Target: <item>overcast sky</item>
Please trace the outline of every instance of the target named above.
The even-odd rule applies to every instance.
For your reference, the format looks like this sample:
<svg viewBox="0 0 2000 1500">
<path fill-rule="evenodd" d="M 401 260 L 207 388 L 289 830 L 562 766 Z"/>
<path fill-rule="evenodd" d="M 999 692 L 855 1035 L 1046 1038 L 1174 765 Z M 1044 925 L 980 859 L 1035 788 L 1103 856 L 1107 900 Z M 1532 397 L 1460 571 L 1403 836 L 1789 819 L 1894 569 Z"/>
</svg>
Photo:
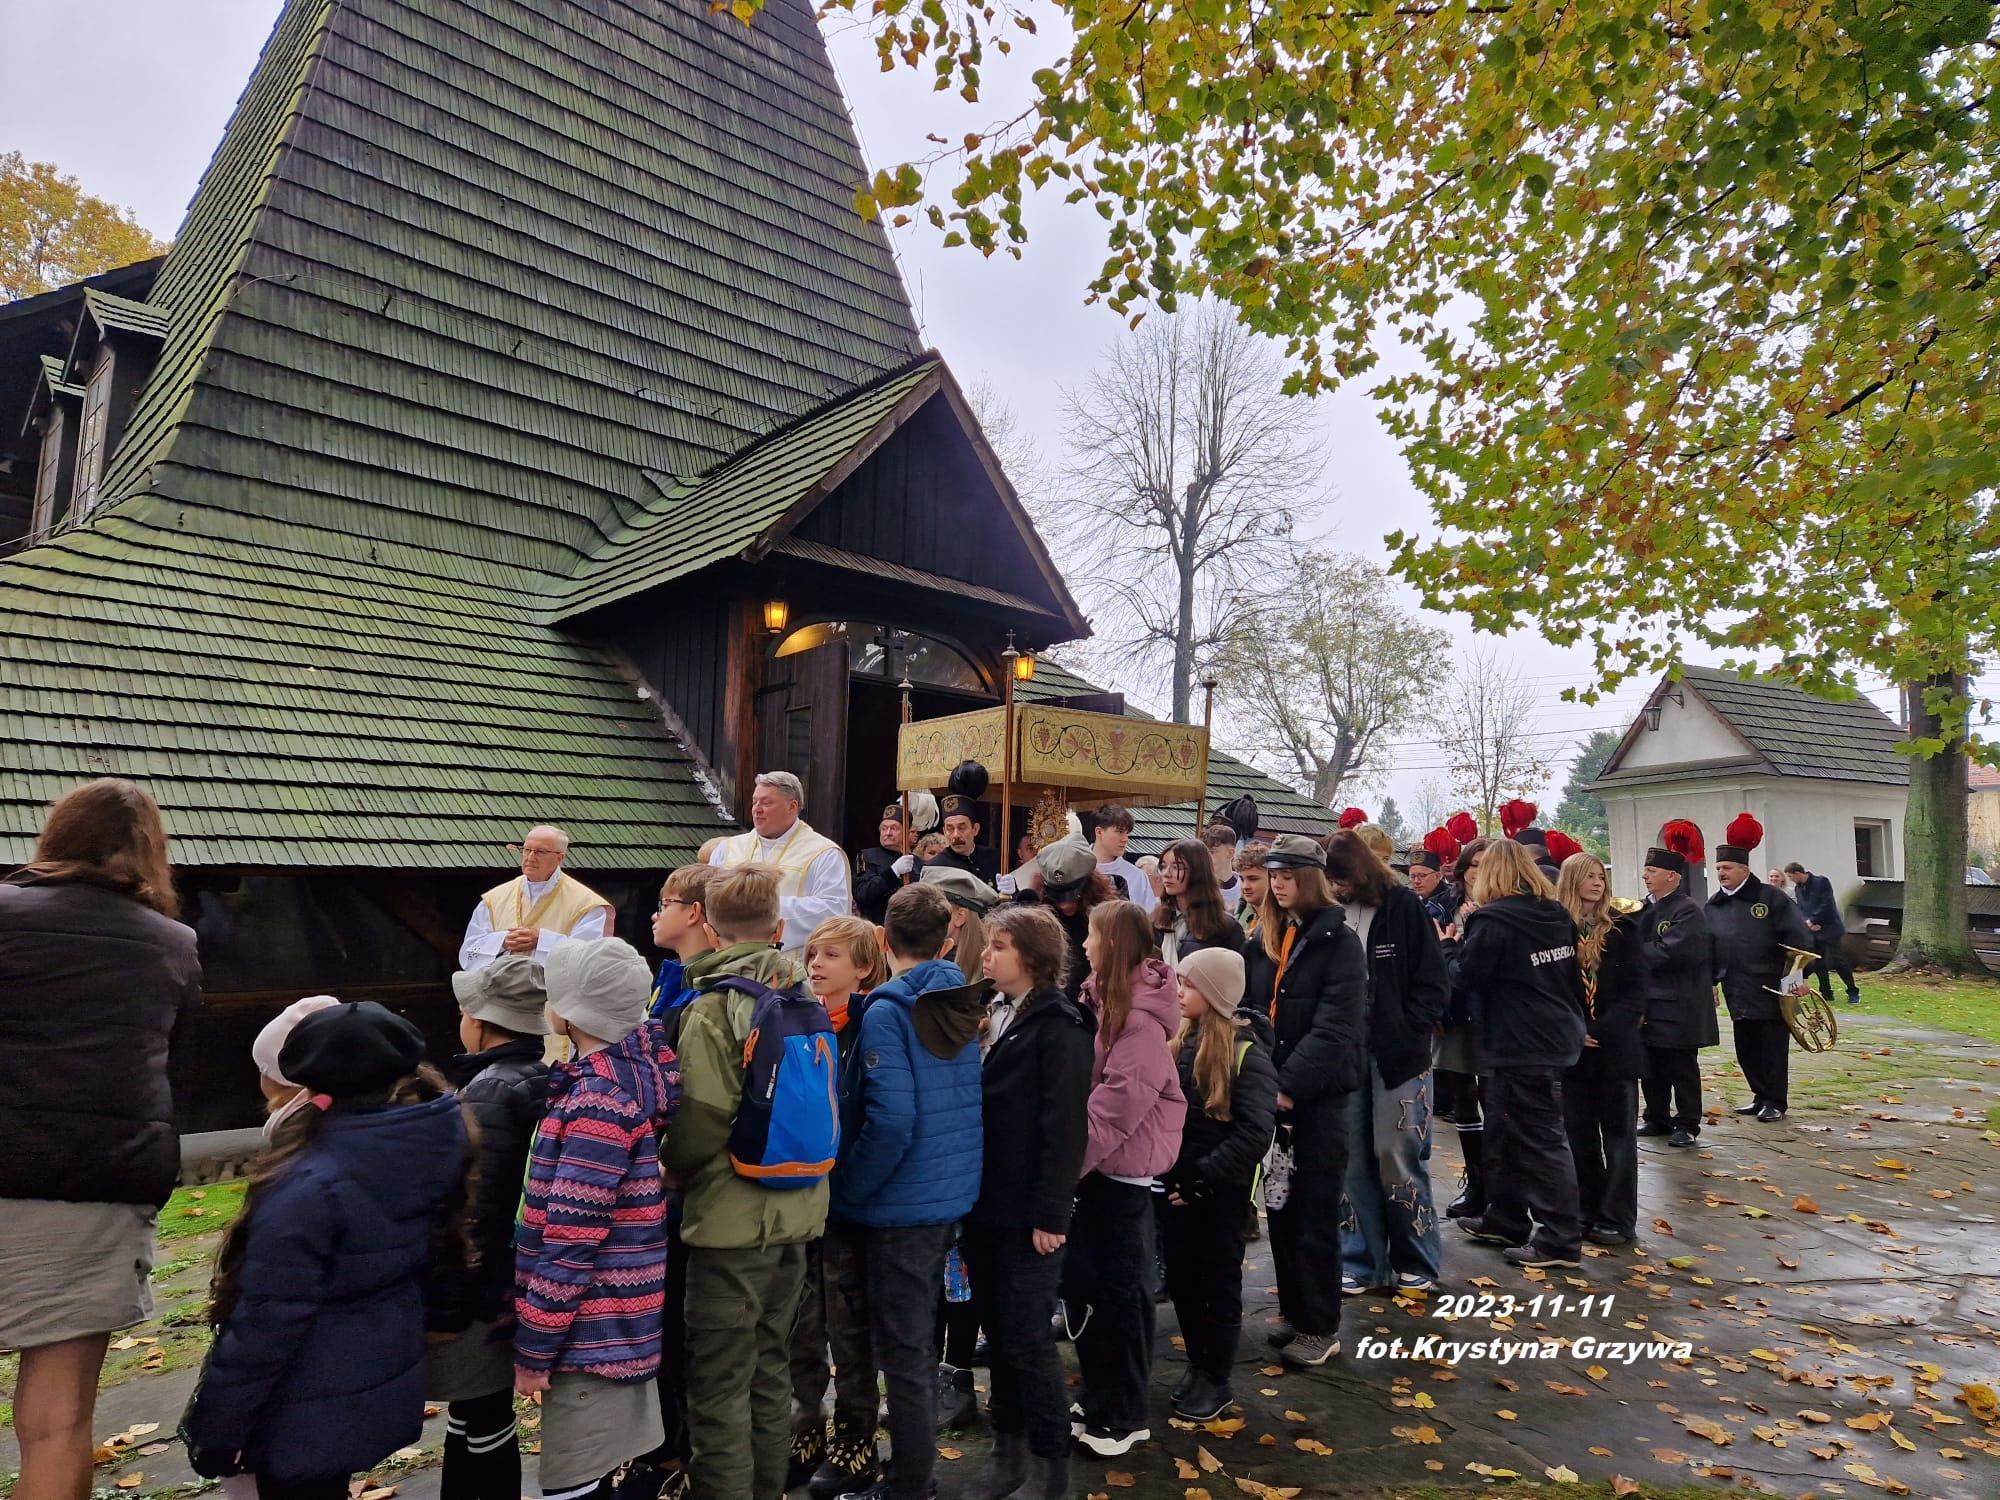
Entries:
<svg viewBox="0 0 2000 1500">
<path fill-rule="evenodd" d="M 10 0 L 6 47 L 0 50 L 0 147 L 56 163 L 97 195 L 132 208 L 144 225 L 163 238 L 173 235 L 281 4 L 279 0 Z M 985 379 L 1051 456 L 1061 455 L 1061 388 L 1078 384 L 1124 324 L 1107 310 L 1082 305 L 1087 282 L 1104 254 L 1101 219 L 1052 195 L 1029 207 L 1030 242 L 1024 262 L 936 248 L 934 232 L 912 227 L 898 236 L 903 272 L 926 335 L 968 387 Z M 1337 489 L 1310 518 L 1310 530 L 1341 548 L 1384 560 L 1383 534 L 1428 529 L 1427 512 L 1394 445 L 1377 424 L 1365 392 L 1356 387 L 1318 401 Z M 871 168 L 921 156 L 929 131 L 954 139 L 990 124 L 1007 104 L 1001 97 L 970 107 L 905 71 L 881 73 L 871 45 L 856 28 L 833 26 L 830 41 Z M 1628 723 L 1651 683 L 1628 685 L 1609 703 L 1591 707 L 1560 702 L 1561 690 L 1588 679 L 1588 656 L 1517 632 L 1500 648 L 1536 688 L 1540 744 L 1559 768 L 1542 805 L 1552 810 L 1567 763 L 1589 730 Z M 1422 782 L 1445 779 L 1444 754 L 1424 737 L 1412 736 L 1395 750 L 1396 770 L 1385 785 L 1407 812 Z M 1027 72 L 995 57 L 984 70 L 988 83 Z M 1465 644 L 1475 638 L 1455 620 L 1439 621 Z M 1372 811 L 1381 793 L 1360 798 Z"/>
</svg>

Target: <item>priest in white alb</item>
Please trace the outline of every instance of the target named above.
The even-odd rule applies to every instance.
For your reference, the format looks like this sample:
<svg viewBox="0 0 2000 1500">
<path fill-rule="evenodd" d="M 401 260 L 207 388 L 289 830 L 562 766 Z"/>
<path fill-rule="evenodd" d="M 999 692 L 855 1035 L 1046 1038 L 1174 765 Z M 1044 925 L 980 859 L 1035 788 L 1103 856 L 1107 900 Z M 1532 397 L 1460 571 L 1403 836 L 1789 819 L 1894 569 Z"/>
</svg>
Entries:
<svg viewBox="0 0 2000 1500">
<path fill-rule="evenodd" d="M 848 859 L 840 848 L 800 818 L 804 790 L 798 778 L 789 772 L 768 772 L 757 775 L 750 801 L 751 831 L 728 838 L 711 856 L 711 865 L 762 864 L 781 870 L 780 907 L 782 922 L 781 946 L 788 951 L 801 951 L 814 928 L 824 920 L 853 913 Z"/>
<path fill-rule="evenodd" d="M 565 831 L 545 824 L 529 830 L 519 848 L 522 874 L 486 892 L 471 916 L 458 959 L 463 970 L 479 970 L 504 953 L 529 954 L 544 962 L 554 945 L 570 938 L 595 939 L 611 934 L 614 915 L 610 902 L 560 869 L 570 845 Z"/>
</svg>

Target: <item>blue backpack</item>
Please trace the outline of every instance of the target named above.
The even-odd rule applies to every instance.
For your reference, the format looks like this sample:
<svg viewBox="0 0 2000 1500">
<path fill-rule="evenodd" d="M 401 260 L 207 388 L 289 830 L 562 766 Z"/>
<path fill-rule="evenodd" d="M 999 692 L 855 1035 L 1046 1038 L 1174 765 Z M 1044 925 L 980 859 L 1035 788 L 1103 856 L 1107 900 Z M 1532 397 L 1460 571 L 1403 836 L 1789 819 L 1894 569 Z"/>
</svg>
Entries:
<svg viewBox="0 0 2000 1500">
<path fill-rule="evenodd" d="M 749 978 L 731 977 L 712 988 L 742 992 L 754 1001 L 745 1047 L 742 1103 L 727 1146 L 735 1173 L 771 1189 L 806 1189 L 825 1179 L 834 1167 L 839 1141 L 838 1054 L 834 1029 L 823 1005 L 803 988 L 776 990 Z"/>
</svg>

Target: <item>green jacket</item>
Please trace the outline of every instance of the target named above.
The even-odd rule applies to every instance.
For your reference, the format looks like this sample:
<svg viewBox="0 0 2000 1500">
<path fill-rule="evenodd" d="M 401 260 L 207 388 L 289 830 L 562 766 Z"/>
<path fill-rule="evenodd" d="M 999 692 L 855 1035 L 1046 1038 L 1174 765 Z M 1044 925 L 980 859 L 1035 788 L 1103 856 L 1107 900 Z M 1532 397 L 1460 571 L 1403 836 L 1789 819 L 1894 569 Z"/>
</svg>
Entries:
<svg viewBox="0 0 2000 1500">
<path fill-rule="evenodd" d="M 766 944 L 745 942 L 702 955 L 687 964 L 682 982 L 703 992 L 685 1006 L 677 1050 L 682 1086 L 680 1107 L 662 1142 L 661 1162 L 683 1186 L 682 1237 L 687 1245 L 710 1248 L 749 1248 L 805 1242 L 822 1236 L 828 1208 L 829 1186 L 824 1180 L 807 1189 L 775 1190 L 737 1175 L 727 1156 L 727 1143 L 741 1103 L 744 1052 L 753 1008 L 751 997 L 735 992 L 709 993 L 719 980 L 733 976 L 748 977 L 773 987 L 791 985 L 801 977 L 796 960 Z"/>
</svg>

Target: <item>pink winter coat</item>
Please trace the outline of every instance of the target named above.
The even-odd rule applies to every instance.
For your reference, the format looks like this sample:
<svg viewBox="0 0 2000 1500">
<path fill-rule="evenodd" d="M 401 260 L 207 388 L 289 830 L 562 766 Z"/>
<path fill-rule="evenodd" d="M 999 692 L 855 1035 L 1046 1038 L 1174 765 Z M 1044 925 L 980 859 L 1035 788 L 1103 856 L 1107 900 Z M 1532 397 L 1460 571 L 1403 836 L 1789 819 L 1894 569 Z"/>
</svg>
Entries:
<svg viewBox="0 0 2000 1500">
<path fill-rule="evenodd" d="M 1168 1042 L 1179 1029 L 1179 1003 L 1174 972 L 1162 961 L 1149 957 L 1141 962 L 1134 976 L 1132 1006 L 1123 1028 L 1107 1048 L 1101 1037 L 1096 1043 L 1092 1087 L 1088 1104 L 1088 1142 L 1081 1173 L 1099 1172 L 1118 1177 L 1146 1177 L 1164 1173 L 1177 1159 L 1187 1107 Z M 1081 998 L 1094 1015 L 1098 1013 L 1095 979 L 1086 981 Z"/>
</svg>

